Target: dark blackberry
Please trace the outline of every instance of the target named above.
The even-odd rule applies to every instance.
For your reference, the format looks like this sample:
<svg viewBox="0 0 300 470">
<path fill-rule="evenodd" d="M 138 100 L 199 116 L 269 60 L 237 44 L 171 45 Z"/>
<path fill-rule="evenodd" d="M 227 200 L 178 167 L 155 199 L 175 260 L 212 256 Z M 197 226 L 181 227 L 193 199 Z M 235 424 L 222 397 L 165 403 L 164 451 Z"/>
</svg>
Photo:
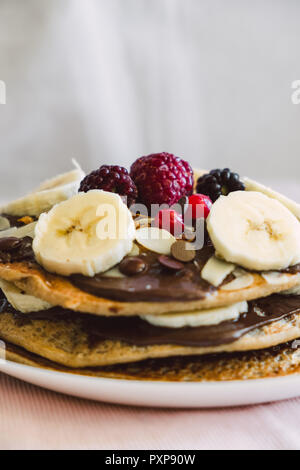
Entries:
<svg viewBox="0 0 300 470">
<path fill-rule="evenodd" d="M 215 169 L 204 175 L 200 177 L 197 181 L 196 189 L 197 193 L 208 195 L 214 203 L 221 195 L 228 195 L 229 193 L 234 191 L 245 190 L 245 186 L 239 177 L 238 173 L 231 172 L 229 168 L 222 169 Z"/>
<path fill-rule="evenodd" d="M 119 166 L 102 165 L 99 169 L 92 172 L 83 179 L 80 185 L 79 192 L 87 192 L 93 189 L 101 189 L 105 191 L 117 193 L 121 196 L 127 196 L 127 203 L 128 207 L 135 203 L 138 194 L 136 185 L 130 176 L 126 168 Z"/>
</svg>

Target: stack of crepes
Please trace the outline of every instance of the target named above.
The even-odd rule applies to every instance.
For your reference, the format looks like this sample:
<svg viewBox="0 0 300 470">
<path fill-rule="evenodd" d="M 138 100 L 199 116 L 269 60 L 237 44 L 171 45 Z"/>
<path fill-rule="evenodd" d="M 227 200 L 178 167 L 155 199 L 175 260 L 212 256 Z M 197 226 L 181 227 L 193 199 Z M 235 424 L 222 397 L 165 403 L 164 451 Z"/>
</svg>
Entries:
<svg viewBox="0 0 300 470">
<path fill-rule="evenodd" d="M 208 237 L 200 249 L 191 247 L 192 241 L 178 240 L 166 230 L 151 227 L 151 219 L 135 218 L 118 195 L 99 190 L 78 194 L 79 185 L 85 173 L 77 166 L 73 171 L 45 182 L 36 191 L 1 208 L 0 257 L 0 286 L 2 290 L 0 322 L 0 338 L 5 345 L 7 359 L 31 365 L 89 375 L 135 379 L 172 380 L 225 380 L 275 376 L 299 372 L 300 359 L 297 354 L 297 339 L 300 335 L 300 205 L 271 190 L 244 177 L 245 191 L 237 191 L 221 197 L 213 204 L 207 222 Z M 122 227 L 117 236 L 105 238 L 98 233 L 107 206 L 113 207 Z"/>
</svg>

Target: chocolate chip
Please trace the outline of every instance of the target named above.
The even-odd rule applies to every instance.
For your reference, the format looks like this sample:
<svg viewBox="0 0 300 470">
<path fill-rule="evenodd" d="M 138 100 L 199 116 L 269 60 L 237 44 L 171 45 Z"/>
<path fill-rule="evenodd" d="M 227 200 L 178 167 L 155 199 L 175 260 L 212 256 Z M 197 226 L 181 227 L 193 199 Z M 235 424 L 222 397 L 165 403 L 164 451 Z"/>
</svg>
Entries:
<svg viewBox="0 0 300 470">
<path fill-rule="evenodd" d="M 189 262 L 195 259 L 196 253 L 194 249 L 192 249 L 190 243 L 186 242 L 183 240 L 177 240 L 171 247 L 171 252 L 173 257 L 177 260 L 183 262 Z"/>
<path fill-rule="evenodd" d="M 159 256 L 158 260 L 160 263 L 160 264 L 169 269 L 176 271 L 178 271 L 184 268 L 184 265 L 180 262 L 167 256 L 163 255 L 162 255 L 160 256 Z"/>
<path fill-rule="evenodd" d="M 11 251 L 15 249 L 16 249 L 22 245 L 22 240 L 18 238 L 14 237 L 7 237 L 3 238 L 0 238 L 0 251 Z"/>
<path fill-rule="evenodd" d="M 189 204 L 189 198 L 186 196 L 184 196 L 180 198 L 177 204 L 179 204 L 181 208 L 181 215 L 184 216 L 186 210 Z"/>
<path fill-rule="evenodd" d="M 142 259 L 138 257 L 127 257 L 122 260 L 119 266 L 119 269 L 122 274 L 129 276 L 139 274 L 146 270 L 147 268 L 147 263 Z"/>
</svg>

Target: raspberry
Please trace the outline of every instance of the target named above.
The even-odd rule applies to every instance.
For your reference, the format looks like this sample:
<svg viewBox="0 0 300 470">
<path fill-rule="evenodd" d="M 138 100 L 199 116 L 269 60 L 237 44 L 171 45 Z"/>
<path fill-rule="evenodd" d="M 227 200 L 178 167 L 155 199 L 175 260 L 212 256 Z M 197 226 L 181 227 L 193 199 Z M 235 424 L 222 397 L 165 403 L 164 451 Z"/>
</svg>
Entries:
<svg viewBox="0 0 300 470">
<path fill-rule="evenodd" d="M 212 202 L 210 198 L 206 195 L 200 194 L 194 194 L 189 197 L 188 201 L 188 205 L 187 209 L 185 213 L 185 218 L 187 218 L 187 220 L 193 219 L 194 220 L 200 216 L 201 217 L 207 218 L 210 212 L 210 210 L 212 206 Z"/>
<path fill-rule="evenodd" d="M 129 208 L 134 203 L 137 198 L 137 189 L 135 184 L 127 171 L 124 167 L 116 166 L 102 165 L 99 169 L 92 172 L 84 178 L 81 182 L 79 190 L 81 192 L 87 192 L 93 189 L 101 189 L 110 192 L 118 193 L 121 196 L 127 196 L 127 204 Z"/>
<path fill-rule="evenodd" d="M 192 194 L 193 190 L 193 171 L 189 163 L 169 153 L 159 153 L 141 157 L 135 161 L 131 167 L 130 174 L 138 189 L 139 197 L 139 202 L 145 204 L 149 210 L 152 204 L 167 204 L 170 206 L 176 203 L 182 196 Z"/>
<path fill-rule="evenodd" d="M 164 209 L 159 211 L 155 218 L 154 223 L 155 226 L 166 230 L 177 237 L 181 235 L 184 230 L 184 226 L 182 218 L 180 214 L 173 210 Z"/>
</svg>

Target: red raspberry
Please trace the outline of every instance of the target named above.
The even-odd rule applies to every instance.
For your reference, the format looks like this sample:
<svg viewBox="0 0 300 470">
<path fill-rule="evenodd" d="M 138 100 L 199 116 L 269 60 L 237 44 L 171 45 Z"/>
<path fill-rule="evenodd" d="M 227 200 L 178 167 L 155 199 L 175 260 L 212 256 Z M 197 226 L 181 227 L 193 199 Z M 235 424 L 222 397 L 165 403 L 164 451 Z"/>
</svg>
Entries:
<svg viewBox="0 0 300 470">
<path fill-rule="evenodd" d="M 131 167 L 130 174 L 138 189 L 139 197 L 139 202 L 145 204 L 149 210 L 152 204 L 167 204 L 170 206 L 176 203 L 183 196 L 192 194 L 193 188 L 193 171 L 189 163 L 169 153 L 159 153 L 142 157 L 136 160 Z"/>
<path fill-rule="evenodd" d="M 180 214 L 173 210 L 165 209 L 159 211 L 155 218 L 154 223 L 155 226 L 169 231 L 173 235 L 176 237 L 180 236 L 184 230 L 184 226 L 182 218 Z"/>
<path fill-rule="evenodd" d="M 134 203 L 137 198 L 137 189 L 126 168 L 117 166 L 102 165 L 99 169 L 94 171 L 85 177 L 81 182 L 79 191 L 86 192 L 92 189 L 101 189 L 105 191 L 117 193 L 121 196 L 127 196 L 127 204 L 129 208 Z"/>
<path fill-rule="evenodd" d="M 188 205 L 187 209 L 185 213 L 185 220 L 189 220 L 193 219 L 194 220 L 200 216 L 201 217 L 207 218 L 210 212 L 210 210 L 212 206 L 212 202 L 209 196 L 201 194 L 194 194 L 189 197 L 188 201 Z M 196 209 L 199 208 L 198 210 Z"/>
</svg>

